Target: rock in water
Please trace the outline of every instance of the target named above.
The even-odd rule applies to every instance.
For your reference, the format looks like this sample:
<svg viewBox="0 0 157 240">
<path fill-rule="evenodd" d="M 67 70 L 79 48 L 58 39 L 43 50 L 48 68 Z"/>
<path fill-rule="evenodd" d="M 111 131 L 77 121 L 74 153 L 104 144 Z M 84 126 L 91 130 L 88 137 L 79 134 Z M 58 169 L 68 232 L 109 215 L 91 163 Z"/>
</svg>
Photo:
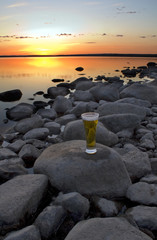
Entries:
<svg viewBox="0 0 157 240">
<path fill-rule="evenodd" d="M 65 239 L 66 240 L 95 240 L 101 240 L 99 239 L 108 240 L 120 240 L 124 239 L 131 240 L 149 240 L 153 239 L 151 238 L 150 237 L 133 226 L 124 218 L 114 217 L 116 218 L 94 218 L 84 221 L 79 222 L 70 232 Z"/>
<path fill-rule="evenodd" d="M 77 71 L 83 71 L 85 69 L 82 67 L 78 67 L 74 69 Z"/>
<path fill-rule="evenodd" d="M 9 109 L 6 113 L 7 118 L 11 120 L 17 121 L 22 119 L 30 117 L 33 114 L 34 110 L 34 106 L 30 104 L 26 103 L 21 103 Z"/>
<path fill-rule="evenodd" d="M 97 143 L 97 153 L 93 155 L 89 155 L 85 153 L 85 141 L 73 140 L 75 141 L 68 141 L 60 144 L 56 144 L 49 147 L 42 153 L 36 161 L 34 167 L 35 173 L 43 173 L 48 176 L 49 179 L 52 186 L 65 193 L 75 191 L 81 194 L 92 195 L 96 195 L 112 199 L 113 198 L 119 198 L 125 196 L 127 190 L 131 183 L 130 179 L 127 172 L 124 164 L 121 159 L 120 155 L 110 148 Z"/>
<path fill-rule="evenodd" d="M 10 102 L 19 100 L 22 96 L 22 92 L 18 89 L 13 90 L 7 91 L 0 93 L 0 101 L 6 102 Z"/>
</svg>

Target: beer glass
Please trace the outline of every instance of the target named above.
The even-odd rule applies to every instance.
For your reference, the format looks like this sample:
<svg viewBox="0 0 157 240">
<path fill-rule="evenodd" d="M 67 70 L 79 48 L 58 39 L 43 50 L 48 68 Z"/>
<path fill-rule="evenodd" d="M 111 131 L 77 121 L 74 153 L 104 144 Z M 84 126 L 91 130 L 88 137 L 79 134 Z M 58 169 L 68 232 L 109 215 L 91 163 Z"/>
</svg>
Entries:
<svg viewBox="0 0 157 240">
<path fill-rule="evenodd" d="M 86 140 L 86 150 L 85 152 L 89 154 L 93 154 L 97 152 L 96 147 L 96 129 L 98 121 L 99 114 L 95 112 L 86 112 L 88 113 L 83 113 L 81 116 L 84 124 Z"/>
</svg>

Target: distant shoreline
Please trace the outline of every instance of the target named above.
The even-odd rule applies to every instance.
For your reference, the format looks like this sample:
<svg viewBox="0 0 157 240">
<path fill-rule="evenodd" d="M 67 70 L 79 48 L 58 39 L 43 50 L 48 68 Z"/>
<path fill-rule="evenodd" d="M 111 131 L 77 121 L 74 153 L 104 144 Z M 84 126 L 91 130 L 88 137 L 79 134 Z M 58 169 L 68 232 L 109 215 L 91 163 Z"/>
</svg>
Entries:
<svg viewBox="0 0 157 240">
<path fill-rule="evenodd" d="M 119 54 L 113 53 L 115 54 L 109 53 L 103 53 L 101 54 L 65 54 L 49 55 L 0 55 L 0 58 L 19 58 L 23 57 L 21 58 L 30 57 L 153 57 L 153 58 L 157 57 L 157 54 Z"/>
</svg>

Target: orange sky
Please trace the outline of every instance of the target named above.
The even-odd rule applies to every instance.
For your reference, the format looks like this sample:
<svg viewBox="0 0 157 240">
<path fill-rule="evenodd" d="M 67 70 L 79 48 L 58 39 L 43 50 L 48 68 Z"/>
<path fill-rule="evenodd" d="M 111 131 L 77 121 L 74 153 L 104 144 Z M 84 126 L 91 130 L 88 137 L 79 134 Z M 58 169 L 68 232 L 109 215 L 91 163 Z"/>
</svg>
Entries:
<svg viewBox="0 0 157 240">
<path fill-rule="evenodd" d="M 68 0 L 64 1 L 36 0 L 17 1 L 11 0 L 1 0 L 0 5 L 0 55 L 11 55 L 48 54 L 71 54 L 106 53 L 144 53 L 157 54 L 157 30 L 156 26 L 157 18 L 157 0 L 127 0 L 119 2 L 115 0 L 89 1 L 80 0 L 79 2 Z"/>
</svg>

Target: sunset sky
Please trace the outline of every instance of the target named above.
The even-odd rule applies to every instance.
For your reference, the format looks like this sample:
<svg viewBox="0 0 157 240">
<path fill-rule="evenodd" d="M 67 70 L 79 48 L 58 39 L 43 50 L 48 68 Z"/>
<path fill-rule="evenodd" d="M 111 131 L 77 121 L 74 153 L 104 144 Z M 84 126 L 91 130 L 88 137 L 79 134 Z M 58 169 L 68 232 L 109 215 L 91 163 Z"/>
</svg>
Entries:
<svg viewBox="0 0 157 240">
<path fill-rule="evenodd" d="M 106 53 L 151 53 L 157 54 L 157 0 L 125 0 L 121 1 L 115 0 L 80 0 L 78 1 L 72 0 L 0 0 L 0 55 L 5 55 L 54 54 L 71 54 Z"/>
</svg>

